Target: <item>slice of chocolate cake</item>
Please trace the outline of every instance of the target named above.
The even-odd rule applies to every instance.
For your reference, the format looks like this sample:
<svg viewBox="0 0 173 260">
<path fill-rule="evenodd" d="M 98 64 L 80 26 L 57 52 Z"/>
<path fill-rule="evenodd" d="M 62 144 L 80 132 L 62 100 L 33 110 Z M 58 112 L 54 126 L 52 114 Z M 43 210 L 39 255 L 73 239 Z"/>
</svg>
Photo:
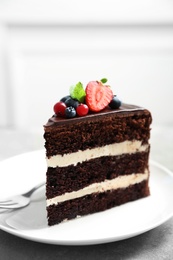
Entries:
<svg viewBox="0 0 173 260">
<path fill-rule="evenodd" d="M 149 195 L 149 167 L 148 163 L 150 147 L 148 142 L 150 134 L 151 115 L 149 111 L 143 108 L 131 105 L 123 104 L 113 95 L 105 102 L 105 97 L 107 93 L 105 88 L 104 96 L 99 94 L 100 89 L 109 87 L 103 85 L 93 94 L 99 96 L 97 101 L 103 98 L 104 107 L 96 111 L 93 108 L 94 101 L 87 101 L 87 87 L 86 90 L 86 104 L 79 104 L 76 99 L 69 102 L 69 97 L 64 98 L 64 100 L 57 103 L 54 109 L 56 113 L 48 122 L 44 127 L 45 133 L 44 133 L 47 163 L 47 183 L 46 187 L 47 207 L 48 224 L 52 225 L 81 216 L 106 210 L 119 205 L 145 197 Z M 80 115 L 82 109 L 77 107 L 86 105 L 87 114 Z M 78 103 L 77 105 L 72 106 L 73 101 Z M 70 106 L 66 105 L 70 102 Z"/>
</svg>

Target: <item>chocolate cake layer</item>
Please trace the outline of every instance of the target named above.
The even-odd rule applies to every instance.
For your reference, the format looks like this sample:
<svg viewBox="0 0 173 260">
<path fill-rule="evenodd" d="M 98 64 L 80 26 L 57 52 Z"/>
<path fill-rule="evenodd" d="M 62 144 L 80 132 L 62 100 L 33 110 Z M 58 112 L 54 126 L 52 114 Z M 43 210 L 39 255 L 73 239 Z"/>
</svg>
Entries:
<svg viewBox="0 0 173 260">
<path fill-rule="evenodd" d="M 77 217 L 106 210 L 119 205 L 145 197 L 149 195 L 148 181 L 144 181 L 134 185 L 132 185 L 125 189 L 119 189 L 111 191 L 100 193 L 95 193 L 79 198 L 71 200 L 66 201 L 58 204 L 59 205 L 52 205 L 47 207 L 48 219 L 48 224 L 51 225 L 57 224 L 67 219 L 73 219 Z"/>
<path fill-rule="evenodd" d="M 47 172 L 47 184 L 46 195 L 48 199 L 62 194 L 68 192 L 76 191 L 94 183 L 98 183 L 106 179 L 108 180 L 113 179 L 119 176 L 132 174 L 133 173 L 144 173 L 145 169 L 148 169 L 148 164 L 149 150 L 146 152 L 136 153 L 127 155 L 117 156 L 102 157 L 95 159 L 83 162 L 84 163 L 79 163 L 75 166 L 71 165 L 67 167 L 58 167 L 54 168 L 48 167 Z"/>
<path fill-rule="evenodd" d="M 108 110 L 95 114 L 90 114 L 85 117 L 78 117 L 71 119 L 65 120 L 61 118 L 55 116 L 50 119 L 48 123 L 44 126 L 45 132 L 44 136 L 46 143 L 45 141 L 46 154 L 48 158 L 54 155 L 61 154 L 76 152 L 79 150 L 84 150 L 102 146 L 114 143 L 118 143 L 122 142 L 126 140 L 141 140 L 143 144 L 147 143 L 150 136 L 150 131 L 149 126 L 151 122 L 151 115 L 149 111 L 144 109 L 128 105 L 124 105 L 121 109 L 115 110 Z"/>
<path fill-rule="evenodd" d="M 48 224 L 51 225 L 57 224 L 65 220 L 105 210 L 149 195 L 149 189 L 148 185 L 149 173 L 148 160 L 150 147 L 148 141 L 150 137 L 150 125 L 152 121 L 151 115 L 149 111 L 141 107 L 124 104 L 118 109 L 105 109 L 98 113 L 89 112 L 89 114 L 83 117 L 77 117 L 68 119 L 60 117 L 54 115 L 44 127 L 45 133 L 44 132 L 47 166 L 48 164 L 47 172 L 46 191 Z"/>
</svg>

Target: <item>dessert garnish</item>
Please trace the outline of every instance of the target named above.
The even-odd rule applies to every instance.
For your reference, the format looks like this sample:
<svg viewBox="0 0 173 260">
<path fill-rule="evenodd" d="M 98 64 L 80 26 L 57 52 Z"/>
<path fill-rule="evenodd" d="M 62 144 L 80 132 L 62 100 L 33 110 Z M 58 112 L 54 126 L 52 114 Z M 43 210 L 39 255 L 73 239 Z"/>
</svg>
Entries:
<svg viewBox="0 0 173 260">
<path fill-rule="evenodd" d="M 80 116 L 84 116 L 88 114 L 89 110 L 88 106 L 85 104 L 81 104 L 83 103 L 79 104 L 77 108 L 76 109 L 77 115 Z"/>
<path fill-rule="evenodd" d="M 70 89 L 70 96 L 74 99 L 78 100 L 80 103 L 84 103 L 85 98 L 86 94 L 85 89 L 84 91 L 83 84 L 80 82 L 78 82 L 75 86 L 71 86 Z"/>
<path fill-rule="evenodd" d="M 111 86 L 105 85 L 103 84 L 103 80 L 101 81 L 91 81 L 87 84 L 86 89 L 86 103 L 91 111 L 98 112 L 106 108 L 111 101 L 113 97 L 113 93 L 110 87 Z M 104 81 L 106 84 L 105 78 Z"/>
<path fill-rule="evenodd" d="M 121 102 L 119 98 L 115 95 L 114 95 L 110 103 L 109 102 L 109 107 L 113 109 L 117 109 L 121 106 Z"/>
<path fill-rule="evenodd" d="M 86 116 L 89 112 L 90 111 L 95 112 L 99 112 L 108 107 L 111 109 L 117 109 L 121 106 L 121 102 L 117 96 L 113 94 L 113 93 L 110 86 L 106 84 L 108 79 L 104 78 L 99 81 L 90 81 L 87 85 L 85 89 L 84 88 L 82 83 L 78 82 L 77 84 L 70 87 L 70 95 L 68 95 L 62 98 L 54 105 L 53 109 L 56 115 L 61 117 L 68 118 L 72 118 L 77 116 L 81 117 L 82 116 Z"/>
<path fill-rule="evenodd" d="M 76 116 L 76 111 L 74 107 L 70 106 L 65 109 L 65 114 L 66 118 L 72 118 Z"/>
<path fill-rule="evenodd" d="M 61 101 L 60 101 L 54 105 L 53 109 L 56 115 L 59 116 L 65 116 L 65 110 L 67 107 L 65 103 Z"/>
</svg>

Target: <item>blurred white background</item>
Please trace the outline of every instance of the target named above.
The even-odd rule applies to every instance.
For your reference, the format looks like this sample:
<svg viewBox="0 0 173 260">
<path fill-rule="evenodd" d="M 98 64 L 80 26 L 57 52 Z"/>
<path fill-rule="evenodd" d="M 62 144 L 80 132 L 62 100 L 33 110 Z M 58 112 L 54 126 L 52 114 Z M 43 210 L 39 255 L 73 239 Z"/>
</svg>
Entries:
<svg viewBox="0 0 173 260">
<path fill-rule="evenodd" d="M 91 80 L 96 80 L 106 77 L 115 94 L 119 95 L 124 102 L 140 105 L 150 109 L 153 115 L 153 130 L 158 127 L 173 126 L 173 5 L 173 1 L 169 0 L 89 0 L 85 1 L 73 0 L 35 0 L 0 0 L 0 129 L 6 133 L 12 129 L 24 133 L 38 133 L 38 137 L 35 147 L 41 147 L 43 127 L 42 126 L 53 113 L 53 106 L 63 95 L 67 95 L 71 85 L 81 81 L 85 85 Z M 34 143 L 30 134 L 30 139 L 24 138 L 29 145 Z"/>
</svg>

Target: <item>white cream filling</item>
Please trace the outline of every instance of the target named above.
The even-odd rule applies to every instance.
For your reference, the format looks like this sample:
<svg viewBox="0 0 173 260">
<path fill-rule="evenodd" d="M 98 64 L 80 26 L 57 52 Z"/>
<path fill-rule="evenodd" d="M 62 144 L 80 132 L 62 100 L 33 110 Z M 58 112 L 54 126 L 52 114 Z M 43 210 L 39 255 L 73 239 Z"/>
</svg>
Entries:
<svg viewBox="0 0 173 260">
<path fill-rule="evenodd" d="M 125 141 L 120 143 L 116 143 L 108 145 L 101 147 L 91 149 L 87 149 L 83 151 L 80 150 L 76 152 L 62 155 L 58 155 L 50 157 L 51 158 L 46 158 L 48 167 L 52 167 L 54 168 L 58 166 L 59 167 L 66 167 L 70 165 L 77 165 L 77 163 L 81 163 L 88 160 L 98 158 L 102 156 L 116 156 L 124 154 L 129 154 L 138 152 L 142 152 L 147 150 L 149 145 L 148 144 L 144 145 L 143 146 L 141 141 L 136 140 L 134 141 Z"/>
<path fill-rule="evenodd" d="M 111 190 L 115 190 L 119 188 L 126 188 L 130 186 L 141 182 L 145 180 L 147 180 L 149 175 L 148 170 L 144 170 L 146 171 L 142 174 L 142 173 L 133 174 L 122 176 L 117 177 L 111 180 L 106 180 L 102 182 L 92 184 L 80 190 L 71 192 L 68 192 L 62 195 L 54 197 L 55 198 L 49 199 L 47 201 L 47 206 L 49 206 L 53 204 L 55 204 L 55 205 L 61 202 L 78 198 L 94 193 L 100 193 Z"/>
</svg>

